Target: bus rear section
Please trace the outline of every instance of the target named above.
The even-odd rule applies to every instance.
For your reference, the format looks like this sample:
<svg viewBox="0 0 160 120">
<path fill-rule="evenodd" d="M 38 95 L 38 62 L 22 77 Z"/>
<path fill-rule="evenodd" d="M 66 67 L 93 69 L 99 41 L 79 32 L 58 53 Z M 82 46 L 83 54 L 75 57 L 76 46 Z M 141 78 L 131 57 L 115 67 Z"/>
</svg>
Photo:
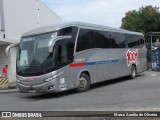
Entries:
<svg viewBox="0 0 160 120">
<path fill-rule="evenodd" d="M 76 46 L 75 63 L 71 64 L 71 65 L 75 70 L 75 79 L 77 79 L 78 91 L 83 91 L 87 90 L 82 88 L 87 88 L 91 84 L 108 80 L 122 77 L 126 76 L 130 76 L 132 79 L 136 77 L 136 74 L 143 72 L 147 69 L 146 66 L 147 62 L 146 55 L 146 49 L 144 41 L 144 37 L 142 34 L 133 32 L 125 31 L 118 31 L 106 29 L 102 29 L 90 28 L 89 28 L 84 27 L 80 28 Z"/>
</svg>

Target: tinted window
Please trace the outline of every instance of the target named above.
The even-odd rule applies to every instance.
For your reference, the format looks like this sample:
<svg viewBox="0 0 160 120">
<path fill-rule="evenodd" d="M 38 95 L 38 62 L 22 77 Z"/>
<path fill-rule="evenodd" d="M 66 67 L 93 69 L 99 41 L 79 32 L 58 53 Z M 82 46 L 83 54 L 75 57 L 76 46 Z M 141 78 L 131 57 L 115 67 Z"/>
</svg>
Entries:
<svg viewBox="0 0 160 120">
<path fill-rule="evenodd" d="M 95 42 L 95 31 L 94 30 L 90 30 L 90 39 L 89 37 L 90 48 L 95 48 L 96 43 Z"/>
<path fill-rule="evenodd" d="M 79 35 L 77 43 L 77 47 L 76 51 L 78 52 L 84 50 L 94 48 L 124 48 L 126 47 L 126 43 L 125 34 L 121 33 L 118 33 L 107 31 L 93 30 L 81 29 L 79 33 Z"/>
<path fill-rule="evenodd" d="M 73 51 L 72 45 L 73 47 L 71 40 L 65 39 L 67 40 L 60 41 L 58 41 L 57 40 L 55 49 L 56 53 L 55 53 L 57 57 L 56 56 L 57 60 L 56 59 L 57 65 L 56 63 L 58 69 L 59 68 L 60 68 L 68 64 L 73 62 L 73 53 L 72 55 Z"/>
<path fill-rule="evenodd" d="M 144 47 L 145 43 L 144 37 L 140 36 L 139 39 L 139 48 L 140 48 Z"/>
<path fill-rule="evenodd" d="M 60 45 L 59 45 L 57 49 L 58 51 L 58 63 L 61 64 L 66 63 L 68 61 L 67 50 L 67 45 L 66 44 L 62 45 L 64 44 Z"/>
<path fill-rule="evenodd" d="M 108 38 L 108 44 L 107 48 L 117 48 L 116 38 L 115 37 L 115 33 L 113 32 L 108 31 L 107 33 L 106 31 L 106 35 Z"/>
<path fill-rule="evenodd" d="M 96 44 L 96 48 L 108 48 L 109 40 L 107 35 L 106 37 L 105 31 L 97 31 L 99 30 L 95 31 L 95 38 Z"/>
<path fill-rule="evenodd" d="M 69 27 L 61 29 L 58 31 L 58 36 L 72 36 L 72 38 L 68 41 L 70 41 L 69 43 L 69 47 L 70 51 L 69 49 L 70 53 L 70 56 L 73 56 L 74 52 L 75 42 L 77 34 L 78 28 L 79 27 Z"/>
<path fill-rule="evenodd" d="M 75 41 L 77 35 L 78 27 L 68 27 L 66 28 L 60 29 L 58 32 L 58 36 L 72 36 L 71 40 L 72 39 L 75 43 Z"/>
<path fill-rule="evenodd" d="M 89 41 L 90 35 L 89 37 L 90 31 L 86 29 L 80 29 L 77 43 L 77 47 L 76 51 L 78 52 L 88 49 L 90 49 L 90 45 Z"/>
<path fill-rule="evenodd" d="M 126 46 L 125 35 L 121 33 L 117 33 L 108 31 L 95 31 L 95 35 L 96 45 L 97 48 L 125 48 Z"/>
<path fill-rule="evenodd" d="M 64 28 L 58 31 L 58 36 L 59 36 L 72 35 L 73 29 L 72 27 L 66 27 L 68 28 Z"/>
<path fill-rule="evenodd" d="M 116 33 L 115 31 L 114 35 L 114 39 L 116 43 L 115 42 L 116 46 L 114 47 L 119 48 L 125 48 L 126 47 L 126 43 L 125 34 L 121 33 Z"/>
<path fill-rule="evenodd" d="M 137 48 L 138 46 L 138 40 L 137 36 L 133 35 L 126 35 L 126 37 L 129 49 L 130 48 Z"/>
<path fill-rule="evenodd" d="M 126 35 L 128 46 L 130 48 L 142 48 L 144 45 L 144 40 L 143 36 L 137 35 Z"/>
</svg>

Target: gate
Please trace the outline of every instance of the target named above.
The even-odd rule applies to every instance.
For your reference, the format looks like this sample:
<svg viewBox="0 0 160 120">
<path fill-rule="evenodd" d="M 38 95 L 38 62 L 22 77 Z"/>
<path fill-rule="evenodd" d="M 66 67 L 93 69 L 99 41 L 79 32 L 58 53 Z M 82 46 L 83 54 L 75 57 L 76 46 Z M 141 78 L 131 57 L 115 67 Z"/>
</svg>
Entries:
<svg viewBox="0 0 160 120">
<path fill-rule="evenodd" d="M 147 55 L 148 65 L 148 69 L 157 70 L 155 71 L 160 71 L 160 32 L 150 32 L 145 35 L 146 39 Z"/>
</svg>

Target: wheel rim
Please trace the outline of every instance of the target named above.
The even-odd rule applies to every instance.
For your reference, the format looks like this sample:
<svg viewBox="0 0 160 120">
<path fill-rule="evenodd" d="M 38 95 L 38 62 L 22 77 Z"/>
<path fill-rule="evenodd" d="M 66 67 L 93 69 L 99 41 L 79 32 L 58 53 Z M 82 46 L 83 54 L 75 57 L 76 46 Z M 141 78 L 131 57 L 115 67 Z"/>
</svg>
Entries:
<svg viewBox="0 0 160 120">
<path fill-rule="evenodd" d="M 80 79 L 80 86 L 79 84 L 80 88 L 85 88 L 87 86 L 87 82 L 86 78 L 82 77 Z"/>
<path fill-rule="evenodd" d="M 135 77 L 136 76 L 136 72 L 134 68 L 132 71 L 132 77 Z"/>
</svg>

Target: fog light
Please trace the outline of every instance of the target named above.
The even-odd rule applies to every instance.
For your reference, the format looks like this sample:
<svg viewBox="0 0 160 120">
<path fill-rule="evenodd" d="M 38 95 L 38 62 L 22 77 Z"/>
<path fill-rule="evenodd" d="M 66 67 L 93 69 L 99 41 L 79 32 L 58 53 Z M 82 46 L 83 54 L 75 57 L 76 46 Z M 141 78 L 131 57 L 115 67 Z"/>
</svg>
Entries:
<svg viewBox="0 0 160 120">
<path fill-rule="evenodd" d="M 52 85 L 53 86 L 49 86 L 48 89 L 49 90 L 53 89 L 54 86 Z"/>
</svg>

